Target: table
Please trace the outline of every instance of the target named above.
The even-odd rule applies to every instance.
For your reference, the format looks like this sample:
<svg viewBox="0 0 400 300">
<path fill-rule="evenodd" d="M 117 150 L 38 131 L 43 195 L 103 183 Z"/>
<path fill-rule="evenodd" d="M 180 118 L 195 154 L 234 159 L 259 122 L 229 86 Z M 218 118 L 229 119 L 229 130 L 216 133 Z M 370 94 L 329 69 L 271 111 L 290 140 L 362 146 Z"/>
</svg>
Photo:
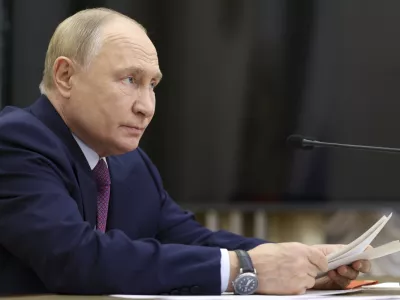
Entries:
<svg viewBox="0 0 400 300">
<path fill-rule="evenodd" d="M 120 298 L 118 298 L 107 296 L 90 296 L 54 295 L 33 295 L 29 296 L 20 296 L 4 297 L 0 297 L 0 300 L 6 299 L 19 300 L 109 300 L 111 299 L 116 300 Z M 358 293 L 353 293 L 346 295 L 342 295 L 344 296 L 354 298 L 365 296 L 373 296 L 394 295 L 398 295 L 400 298 L 400 291 L 397 293 L 390 292 L 379 294 L 375 291 L 365 291 Z M 374 278 L 362 277 L 365 279 L 377 280 L 381 283 L 386 282 L 400 282 L 400 278 L 387 276 L 385 277 Z M 215 296 L 211 296 L 209 297 L 215 299 Z"/>
<path fill-rule="evenodd" d="M 106 296 L 77 296 L 55 295 L 38 295 L 36 296 L 27 296 L 5 297 L 0 297 L 0 299 L 21 300 L 111 300 L 109 299 L 117 300 L 121 298 L 118 298 Z M 390 292 L 384 293 L 371 292 L 363 291 L 363 292 L 340 295 L 341 297 L 345 296 L 353 299 L 353 298 L 357 299 L 359 297 L 372 296 L 376 296 L 395 295 L 400 297 L 400 291 L 397 293 Z M 215 299 L 219 296 L 210 296 L 210 299 Z M 304 297 L 300 299 L 305 299 Z M 321 300 L 325 298 L 320 298 Z M 320 299 L 316 298 L 314 299 Z"/>
</svg>

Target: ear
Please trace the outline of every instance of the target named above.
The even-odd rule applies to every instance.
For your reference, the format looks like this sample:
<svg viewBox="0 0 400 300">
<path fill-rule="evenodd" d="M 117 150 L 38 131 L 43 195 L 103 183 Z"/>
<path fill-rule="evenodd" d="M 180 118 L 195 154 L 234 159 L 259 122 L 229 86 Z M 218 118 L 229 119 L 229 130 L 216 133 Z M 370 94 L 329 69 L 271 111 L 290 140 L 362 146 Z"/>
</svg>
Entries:
<svg viewBox="0 0 400 300">
<path fill-rule="evenodd" d="M 73 61 L 66 57 L 61 56 L 56 59 L 53 66 L 53 77 L 54 85 L 61 95 L 66 98 L 70 98 L 70 92 L 72 87 L 72 83 L 71 78 L 76 72 L 76 67 Z"/>
</svg>

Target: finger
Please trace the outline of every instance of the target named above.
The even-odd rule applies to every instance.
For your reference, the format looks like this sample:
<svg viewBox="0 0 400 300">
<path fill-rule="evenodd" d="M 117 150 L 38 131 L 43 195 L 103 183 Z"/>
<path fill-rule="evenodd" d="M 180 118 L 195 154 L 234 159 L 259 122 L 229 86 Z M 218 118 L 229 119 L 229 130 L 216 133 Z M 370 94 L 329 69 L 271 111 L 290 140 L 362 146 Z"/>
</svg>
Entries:
<svg viewBox="0 0 400 300">
<path fill-rule="evenodd" d="M 323 253 L 323 252 L 315 248 L 309 247 L 308 259 L 310 263 L 317 267 L 317 271 L 326 272 L 328 269 L 328 262 L 326 257 Z"/>
<path fill-rule="evenodd" d="M 354 263 L 353 261 L 352 266 L 354 269 L 363 273 L 367 273 L 371 271 L 371 265 L 370 261 L 366 260 L 360 260 L 355 262 Z"/>
<path fill-rule="evenodd" d="M 360 273 L 353 268 L 348 266 L 341 266 L 337 268 L 337 273 L 342 276 L 352 280 L 357 278 L 359 274 Z"/>
<path fill-rule="evenodd" d="M 311 277 L 316 278 L 318 274 L 317 270 L 314 266 L 313 268 L 309 268 L 308 272 L 307 270 L 307 275 Z"/>
<path fill-rule="evenodd" d="M 341 276 L 336 276 L 334 280 L 335 284 L 336 284 L 342 289 L 344 289 L 350 284 L 351 280 L 347 278 L 345 278 Z"/>
<path fill-rule="evenodd" d="M 336 285 L 340 288 L 344 289 L 345 288 L 350 284 L 351 281 L 352 280 L 346 277 L 341 276 L 339 273 L 335 272 L 336 273 L 330 273 L 329 277 L 333 282 Z"/>
<path fill-rule="evenodd" d="M 306 293 L 306 289 L 304 288 L 300 288 L 302 289 L 298 289 L 293 292 L 289 292 L 289 294 L 300 295 L 302 295 Z"/>
<path fill-rule="evenodd" d="M 338 275 L 336 270 L 330 270 L 327 274 L 329 278 L 333 281 L 336 275 L 337 277 Z"/>
<path fill-rule="evenodd" d="M 339 275 L 336 270 L 332 270 L 327 273 L 328 279 L 330 283 L 330 284 L 325 287 L 328 289 L 339 289 L 342 287 L 336 283 L 336 281 Z"/>
<path fill-rule="evenodd" d="M 315 281 L 316 283 L 315 277 L 309 276 L 307 276 L 305 283 L 305 287 L 306 289 L 310 289 L 314 287 L 315 285 Z"/>
<path fill-rule="evenodd" d="M 339 250 L 345 246 L 346 245 L 338 244 L 319 244 L 312 246 L 318 249 L 323 252 L 324 255 L 328 255 Z"/>
</svg>

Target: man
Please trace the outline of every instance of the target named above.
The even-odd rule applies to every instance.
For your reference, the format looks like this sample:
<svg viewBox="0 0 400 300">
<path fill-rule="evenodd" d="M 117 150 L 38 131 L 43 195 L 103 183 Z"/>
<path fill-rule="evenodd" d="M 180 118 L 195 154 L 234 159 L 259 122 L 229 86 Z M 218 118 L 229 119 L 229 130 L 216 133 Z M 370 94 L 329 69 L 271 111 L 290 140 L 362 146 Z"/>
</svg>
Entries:
<svg viewBox="0 0 400 300">
<path fill-rule="evenodd" d="M 79 12 L 59 25 L 50 42 L 46 57 L 43 79 L 40 88 L 43 95 L 31 106 L 25 109 L 6 107 L 0 115 L 0 269 L 2 283 L 0 289 L 1 294 L 30 293 L 107 294 L 123 293 L 134 294 L 216 294 L 226 291 L 239 291 L 240 284 L 243 292 L 286 294 L 304 293 L 309 288 L 343 288 L 360 272 L 370 271 L 369 261 L 357 261 L 350 267 L 344 266 L 330 272 L 328 276 L 315 280 L 317 274 L 327 270 L 326 255 L 340 247 L 331 245 L 308 246 L 297 243 L 272 244 L 262 240 L 245 238 L 225 231 L 212 232 L 201 226 L 193 219 L 191 214 L 180 209 L 163 189 L 159 173 L 146 155 L 138 146 L 140 138 L 153 117 L 155 106 L 154 89 L 161 79 L 156 50 L 141 26 L 132 19 L 107 9 L 92 9 Z M 250 259 L 257 272 L 256 276 L 251 266 L 245 271 L 259 281 L 251 287 L 238 281 L 239 271 Z"/>
</svg>

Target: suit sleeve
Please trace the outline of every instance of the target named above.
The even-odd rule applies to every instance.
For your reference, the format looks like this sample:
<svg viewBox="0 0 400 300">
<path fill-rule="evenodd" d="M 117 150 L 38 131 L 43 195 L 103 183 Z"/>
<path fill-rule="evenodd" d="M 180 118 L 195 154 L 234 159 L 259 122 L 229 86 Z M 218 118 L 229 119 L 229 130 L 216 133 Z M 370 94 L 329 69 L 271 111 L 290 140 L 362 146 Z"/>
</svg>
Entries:
<svg viewBox="0 0 400 300">
<path fill-rule="evenodd" d="M 53 140 L 44 136 L 40 136 L 28 126 L 16 129 L 3 126 L 1 132 L 14 132 L 14 135 L 0 134 L 0 245 L 6 249 L 35 272 L 51 293 L 80 294 L 153 294 L 168 293 L 185 289 L 189 292 L 201 294 L 220 294 L 220 249 L 192 245 L 160 244 L 156 239 L 130 240 L 122 231 L 113 230 L 105 234 L 93 230 L 89 224 L 83 220 L 76 203 L 68 194 L 68 179 L 64 178 L 60 165 L 42 155 L 33 145 L 41 145 L 54 153 L 65 151 L 61 147 L 57 148 Z M 33 143 L 32 136 L 37 140 Z"/>
<path fill-rule="evenodd" d="M 162 200 L 162 216 L 159 221 L 159 232 L 157 238 L 164 243 L 178 243 L 190 245 L 196 245 L 223 248 L 230 250 L 242 249 L 243 250 L 249 250 L 263 243 L 267 243 L 267 241 L 254 238 L 248 238 L 226 231 L 222 230 L 214 232 L 206 228 L 197 222 L 191 212 L 183 210 L 169 195 L 164 189 L 162 185 L 162 181 L 158 171 L 144 152 L 139 149 L 140 152 L 155 180 L 160 192 Z"/>
</svg>

